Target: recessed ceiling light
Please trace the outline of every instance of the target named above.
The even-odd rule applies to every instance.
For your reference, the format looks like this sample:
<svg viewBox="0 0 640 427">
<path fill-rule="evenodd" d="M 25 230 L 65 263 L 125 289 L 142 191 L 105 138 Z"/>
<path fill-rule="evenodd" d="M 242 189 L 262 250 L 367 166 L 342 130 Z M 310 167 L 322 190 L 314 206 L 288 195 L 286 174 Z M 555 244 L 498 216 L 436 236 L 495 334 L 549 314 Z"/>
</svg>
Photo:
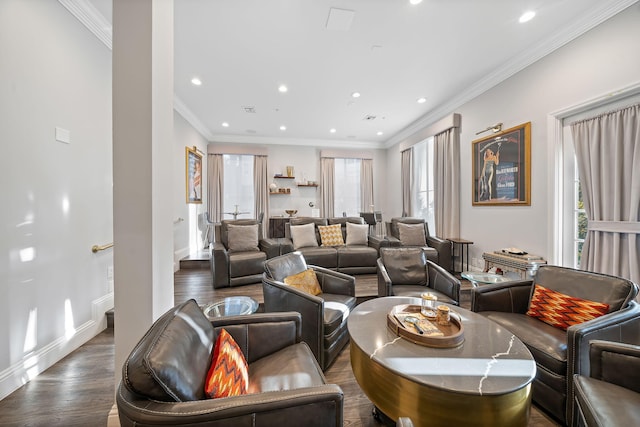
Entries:
<svg viewBox="0 0 640 427">
<path fill-rule="evenodd" d="M 358 98 L 362 95 L 358 92 L 354 92 L 350 95 L 354 98 Z"/>
<path fill-rule="evenodd" d="M 421 104 L 426 102 L 426 98 L 424 97 L 420 97 L 422 98 L 417 99 L 417 102 Z"/>
<path fill-rule="evenodd" d="M 192 84 L 198 86 L 202 85 L 202 81 L 197 77 L 193 77 L 191 80 Z"/>
<path fill-rule="evenodd" d="M 520 24 L 521 23 L 524 23 L 529 21 L 534 18 L 536 14 L 535 11 L 527 11 L 521 15 L 519 19 Z"/>
<path fill-rule="evenodd" d="M 378 131 L 377 134 L 379 136 L 383 135 L 383 132 L 382 131 Z"/>
<path fill-rule="evenodd" d="M 285 131 L 286 130 L 286 126 L 282 125 L 281 124 L 280 129 L 281 131 Z"/>
<path fill-rule="evenodd" d="M 229 127 L 229 123 L 227 122 L 223 122 L 221 125 L 224 127 Z"/>
<path fill-rule="evenodd" d="M 279 92 L 284 93 L 286 93 L 288 90 L 287 86 L 283 84 L 278 87 Z"/>
<path fill-rule="evenodd" d="M 336 133 L 336 129 L 335 128 L 331 128 L 330 131 L 330 133 Z"/>
<path fill-rule="evenodd" d="M 410 4 L 415 5 L 416 5 L 422 2 L 422 0 L 409 0 Z"/>
</svg>

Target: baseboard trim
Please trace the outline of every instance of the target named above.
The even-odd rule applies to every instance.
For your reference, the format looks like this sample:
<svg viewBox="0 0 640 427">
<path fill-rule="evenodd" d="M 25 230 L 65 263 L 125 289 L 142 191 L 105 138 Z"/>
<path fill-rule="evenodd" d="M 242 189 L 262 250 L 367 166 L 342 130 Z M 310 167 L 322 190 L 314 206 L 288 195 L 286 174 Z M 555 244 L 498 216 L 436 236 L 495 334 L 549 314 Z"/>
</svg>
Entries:
<svg viewBox="0 0 640 427">
<path fill-rule="evenodd" d="M 174 264 L 173 262 L 174 269 L 174 273 L 180 269 L 180 260 L 190 255 L 190 251 L 189 247 L 185 247 L 174 251 Z"/>
<path fill-rule="evenodd" d="M 106 328 L 106 317 L 105 312 L 114 307 L 114 295 L 111 293 L 92 301 L 92 319 L 77 327 L 73 336 L 69 338 L 61 337 L 41 348 L 24 356 L 19 362 L 15 363 L 0 373 L 0 401 L 6 397 L 88 341 Z"/>
</svg>

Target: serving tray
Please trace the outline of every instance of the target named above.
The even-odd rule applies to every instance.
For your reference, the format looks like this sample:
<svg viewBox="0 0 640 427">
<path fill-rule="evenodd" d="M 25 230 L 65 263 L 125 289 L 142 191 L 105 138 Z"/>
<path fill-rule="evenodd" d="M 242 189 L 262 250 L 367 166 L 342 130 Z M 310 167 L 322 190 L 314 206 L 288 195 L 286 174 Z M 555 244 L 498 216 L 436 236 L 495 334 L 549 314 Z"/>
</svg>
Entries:
<svg viewBox="0 0 640 427">
<path fill-rule="evenodd" d="M 402 338 L 417 344 L 430 347 L 443 348 L 458 347 L 464 340 L 464 333 L 462 323 L 458 314 L 452 311 L 449 326 L 438 325 L 435 320 L 431 320 L 421 314 L 421 307 L 418 305 L 409 305 L 406 304 L 394 306 L 387 315 L 387 325 L 390 330 Z M 407 316 L 413 316 L 419 318 L 419 325 L 424 332 L 423 334 L 418 333 L 417 329 L 411 324 L 404 321 Z"/>
</svg>

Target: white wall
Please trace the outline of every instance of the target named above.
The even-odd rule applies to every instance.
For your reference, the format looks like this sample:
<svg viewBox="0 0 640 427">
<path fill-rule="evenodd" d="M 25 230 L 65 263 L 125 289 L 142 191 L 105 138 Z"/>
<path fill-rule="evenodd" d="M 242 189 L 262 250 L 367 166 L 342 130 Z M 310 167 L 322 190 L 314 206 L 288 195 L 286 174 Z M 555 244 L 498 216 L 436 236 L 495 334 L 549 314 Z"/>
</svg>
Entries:
<svg viewBox="0 0 640 427">
<path fill-rule="evenodd" d="M 108 267 L 113 264 L 112 249 L 95 254 L 90 250 L 93 245 L 113 242 L 112 209 L 111 52 L 56 1 L 36 1 L 4 0 L 0 4 L 0 115 L 4 134 L 0 148 L 0 170 L 2 193 L 1 225 L 0 304 L 0 399 L 92 337 L 106 326 L 104 312 L 113 305 L 112 286 L 107 278 Z M 56 126 L 70 131 L 70 144 L 58 142 L 54 138 Z"/>
</svg>

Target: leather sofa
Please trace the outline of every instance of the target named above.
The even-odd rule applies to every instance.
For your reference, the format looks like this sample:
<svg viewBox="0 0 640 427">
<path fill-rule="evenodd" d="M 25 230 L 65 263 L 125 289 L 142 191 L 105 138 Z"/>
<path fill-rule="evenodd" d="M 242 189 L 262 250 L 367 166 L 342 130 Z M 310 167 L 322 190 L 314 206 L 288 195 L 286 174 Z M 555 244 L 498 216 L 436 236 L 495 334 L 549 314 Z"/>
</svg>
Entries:
<svg viewBox="0 0 640 427">
<path fill-rule="evenodd" d="M 443 268 L 431 261 L 427 260 L 425 247 L 388 247 L 380 249 L 380 257 L 378 261 L 378 296 L 407 296 L 420 298 L 422 293 L 427 292 L 434 294 L 438 297 L 438 302 L 442 302 L 459 305 L 460 297 L 460 281 Z"/>
<path fill-rule="evenodd" d="M 551 265 L 542 265 L 531 280 L 508 282 L 491 285 L 484 285 L 471 290 L 471 308 L 509 330 L 527 346 L 536 361 L 537 371 L 532 387 L 532 399 L 560 421 L 570 426 L 575 425 L 573 374 L 589 374 L 589 340 L 600 339 L 628 342 L 638 338 L 637 322 L 640 315 L 640 307 L 634 299 L 638 293 L 638 286 L 629 280 L 607 275 Z M 535 289 L 534 284 L 538 284 L 557 293 L 609 305 L 606 314 L 587 321 L 570 326 L 565 330 L 555 327 L 527 314 Z"/>
<path fill-rule="evenodd" d="M 340 224 L 343 240 L 347 244 L 347 224 L 366 225 L 362 217 L 337 217 L 331 218 L 297 217 L 292 219 L 285 226 L 285 238 L 281 243 L 281 254 L 288 253 L 295 250 L 301 252 L 308 264 L 326 268 L 349 274 L 375 274 L 377 267 L 377 259 L 379 255 L 379 248 L 388 245 L 385 238 L 367 234 L 366 244 L 348 244 L 337 246 L 323 246 L 318 226 L 323 226 Z M 291 232 L 291 226 L 314 224 L 317 246 L 309 246 L 295 247 Z"/>
<path fill-rule="evenodd" d="M 261 281 L 263 270 L 263 264 L 266 259 L 279 255 L 279 244 L 276 239 L 263 239 L 262 222 L 254 219 L 241 219 L 237 220 L 223 220 L 216 228 L 215 235 L 216 239 L 211 246 L 211 255 L 210 262 L 214 289 L 256 283 Z M 257 227 L 257 236 L 253 236 L 253 242 L 249 245 L 242 240 L 239 242 L 233 238 L 239 235 L 237 227 L 244 227 L 254 232 Z"/>
<path fill-rule="evenodd" d="M 262 280 L 265 312 L 298 311 L 302 317 L 302 338 L 309 346 L 324 371 L 329 367 L 349 340 L 347 326 L 348 314 L 356 307 L 355 286 L 355 278 L 342 273 L 316 266 L 307 265 L 305 258 L 300 252 L 296 251 L 265 261 L 265 272 Z M 318 295 L 312 295 L 284 283 L 285 278 L 305 271 L 309 268 L 313 268 L 322 292 Z"/>
<path fill-rule="evenodd" d="M 386 223 L 388 247 L 395 247 L 421 246 L 426 248 L 426 254 L 428 259 L 439 265 L 448 271 L 452 271 L 453 267 L 452 262 L 452 251 L 451 242 L 447 240 L 430 234 L 427 222 L 423 218 L 401 217 L 394 217 L 391 221 Z M 420 237 L 425 244 L 416 245 L 413 241 L 408 242 L 400 237 L 403 231 L 400 228 L 407 225 L 410 227 L 418 225 L 423 225 L 419 231 L 424 234 Z M 410 234 L 412 241 L 417 235 L 412 231 Z"/>
<path fill-rule="evenodd" d="M 599 340 L 595 340 L 590 342 L 590 375 L 574 375 L 575 401 L 578 426 L 596 427 L 615 426 L 640 426 L 640 346 Z M 640 329 L 637 334 L 640 338 Z"/>
<path fill-rule="evenodd" d="M 343 393 L 339 386 L 327 383 L 323 374 L 308 346 L 301 341 L 301 316 L 297 313 L 262 313 L 253 315 L 220 317 L 209 322 L 193 299 L 169 310 L 155 322 L 134 348 L 124 364 L 122 379 L 115 395 L 121 426 L 145 426 L 162 425 L 185 426 L 261 426 L 290 425 L 293 419 L 298 425 L 321 426 L 343 426 Z M 225 329 L 238 344 L 249 365 L 249 394 L 211 399 L 204 398 L 204 385 L 211 361 L 211 353 L 221 328 Z"/>
</svg>

